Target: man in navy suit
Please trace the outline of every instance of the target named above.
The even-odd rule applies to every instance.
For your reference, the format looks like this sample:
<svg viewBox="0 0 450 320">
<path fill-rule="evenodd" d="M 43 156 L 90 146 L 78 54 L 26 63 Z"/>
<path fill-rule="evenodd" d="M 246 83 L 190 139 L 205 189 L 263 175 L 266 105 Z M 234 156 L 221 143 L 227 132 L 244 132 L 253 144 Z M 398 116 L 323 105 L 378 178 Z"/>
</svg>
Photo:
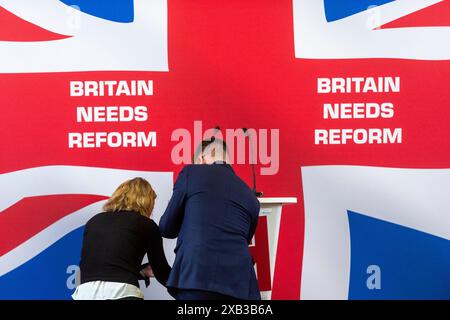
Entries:
<svg viewBox="0 0 450 320">
<path fill-rule="evenodd" d="M 162 236 L 168 238 L 178 238 L 175 250 L 176 256 L 167 284 L 168 290 L 176 299 L 185 300 L 252 299 L 250 300 L 260 300 L 260 294 L 250 252 L 248 246 L 255 232 L 258 220 L 260 205 L 258 200 L 252 191 L 234 172 L 231 166 L 227 163 L 228 153 L 226 143 L 222 140 L 212 138 L 211 140 L 202 142 L 194 156 L 195 164 L 185 166 L 180 173 L 174 186 L 173 194 L 159 224 Z"/>
</svg>

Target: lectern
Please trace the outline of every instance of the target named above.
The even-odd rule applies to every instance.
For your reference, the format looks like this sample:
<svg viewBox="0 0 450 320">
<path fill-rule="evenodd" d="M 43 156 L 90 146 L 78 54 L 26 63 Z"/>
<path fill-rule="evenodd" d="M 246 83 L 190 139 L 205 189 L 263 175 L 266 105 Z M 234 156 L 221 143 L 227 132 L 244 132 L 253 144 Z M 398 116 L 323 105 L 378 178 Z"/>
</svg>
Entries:
<svg viewBox="0 0 450 320">
<path fill-rule="evenodd" d="M 251 245 L 255 246 L 255 253 L 259 256 L 264 256 L 264 253 L 258 252 L 259 251 L 268 249 L 268 256 L 269 272 L 265 272 L 266 276 L 270 274 L 270 284 L 266 283 L 262 278 L 262 269 L 261 267 L 258 273 L 258 259 L 256 262 L 255 267 L 261 291 L 261 296 L 263 300 L 270 300 L 272 291 L 273 284 L 274 270 L 277 251 L 278 240 L 280 225 L 283 204 L 284 205 L 297 203 L 297 198 L 293 197 L 267 198 L 259 198 L 261 206 L 260 213 L 260 218 L 257 233 L 254 238 Z M 260 240 L 262 244 L 258 243 Z"/>
</svg>

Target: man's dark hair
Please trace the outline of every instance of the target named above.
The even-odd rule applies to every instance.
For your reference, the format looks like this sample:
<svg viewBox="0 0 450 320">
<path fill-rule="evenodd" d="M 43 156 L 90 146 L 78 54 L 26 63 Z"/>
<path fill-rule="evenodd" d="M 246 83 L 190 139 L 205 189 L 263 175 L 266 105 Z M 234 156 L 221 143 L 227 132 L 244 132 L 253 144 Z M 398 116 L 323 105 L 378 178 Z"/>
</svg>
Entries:
<svg viewBox="0 0 450 320">
<path fill-rule="evenodd" d="M 194 164 L 196 159 L 198 158 L 200 154 L 202 154 L 209 145 L 214 144 L 220 144 L 224 153 L 228 153 L 228 148 L 226 143 L 224 140 L 216 138 L 214 136 L 207 140 L 202 140 L 197 147 L 195 151 L 192 159 L 192 163 Z"/>
</svg>

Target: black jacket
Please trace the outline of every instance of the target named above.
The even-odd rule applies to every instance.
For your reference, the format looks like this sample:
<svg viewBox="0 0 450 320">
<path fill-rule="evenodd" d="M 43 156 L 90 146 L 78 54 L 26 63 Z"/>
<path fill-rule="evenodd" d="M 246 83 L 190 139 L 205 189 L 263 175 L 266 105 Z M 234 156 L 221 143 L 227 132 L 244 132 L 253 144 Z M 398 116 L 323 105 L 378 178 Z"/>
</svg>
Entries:
<svg viewBox="0 0 450 320">
<path fill-rule="evenodd" d="M 126 283 L 139 287 L 138 279 L 142 279 L 140 273 L 142 260 L 146 253 L 156 278 L 161 284 L 165 285 L 171 269 L 167 262 L 163 249 L 161 234 L 155 222 L 135 212 L 121 211 L 123 212 L 108 212 L 97 214 L 87 222 L 84 232 L 80 266 L 81 283 L 92 281 L 106 281 Z"/>
</svg>

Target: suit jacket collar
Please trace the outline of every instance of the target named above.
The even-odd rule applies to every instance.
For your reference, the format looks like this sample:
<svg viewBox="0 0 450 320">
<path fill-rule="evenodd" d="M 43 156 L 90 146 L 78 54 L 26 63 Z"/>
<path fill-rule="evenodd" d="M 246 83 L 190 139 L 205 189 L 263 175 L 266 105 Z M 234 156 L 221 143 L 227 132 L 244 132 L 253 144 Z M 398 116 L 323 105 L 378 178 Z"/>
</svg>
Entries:
<svg viewBox="0 0 450 320">
<path fill-rule="evenodd" d="M 234 173 L 234 171 L 231 165 L 227 163 L 224 161 L 216 161 L 212 163 L 214 164 L 212 165 L 220 165 L 225 167 L 229 169 Z"/>
</svg>

